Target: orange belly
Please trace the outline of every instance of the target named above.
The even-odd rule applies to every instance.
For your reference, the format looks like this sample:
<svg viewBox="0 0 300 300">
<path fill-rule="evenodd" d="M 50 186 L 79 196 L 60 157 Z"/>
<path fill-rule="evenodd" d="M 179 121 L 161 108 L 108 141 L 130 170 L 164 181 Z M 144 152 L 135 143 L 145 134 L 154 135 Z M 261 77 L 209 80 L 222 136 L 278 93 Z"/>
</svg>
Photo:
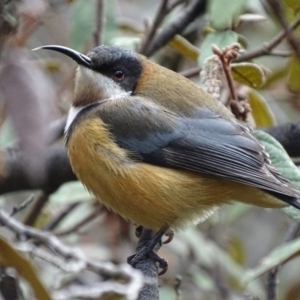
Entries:
<svg viewBox="0 0 300 300">
<path fill-rule="evenodd" d="M 234 200 L 266 207 L 282 207 L 286 204 L 258 189 L 223 179 L 209 177 L 192 172 L 169 169 L 138 162 L 133 162 L 128 156 L 128 152 L 120 148 L 114 143 L 101 120 L 96 118 L 81 121 L 79 125 L 75 127 L 67 144 L 67 149 L 73 171 L 90 192 L 96 195 L 105 206 L 114 211 L 126 219 L 150 229 L 157 230 L 167 225 L 175 229 L 179 229 L 207 218 L 217 207 Z"/>
</svg>

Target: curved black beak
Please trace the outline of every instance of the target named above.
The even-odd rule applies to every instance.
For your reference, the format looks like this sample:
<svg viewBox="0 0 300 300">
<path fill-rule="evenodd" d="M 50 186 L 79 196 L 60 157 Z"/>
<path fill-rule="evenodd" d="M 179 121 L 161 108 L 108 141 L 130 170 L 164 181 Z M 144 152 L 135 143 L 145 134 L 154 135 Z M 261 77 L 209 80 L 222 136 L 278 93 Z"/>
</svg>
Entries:
<svg viewBox="0 0 300 300">
<path fill-rule="evenodd" d="M 87 56 L 76 51 L 67 47 L 56 45 L 45 45 L 47 46 L 42 46 L 31 50 L 34 51 L 44 49 L 53 50 L 64 54 L 76 61 L 79 65 L 82 65 L 88 68 L 91 68 L 91 59 Z"/>
</svg>

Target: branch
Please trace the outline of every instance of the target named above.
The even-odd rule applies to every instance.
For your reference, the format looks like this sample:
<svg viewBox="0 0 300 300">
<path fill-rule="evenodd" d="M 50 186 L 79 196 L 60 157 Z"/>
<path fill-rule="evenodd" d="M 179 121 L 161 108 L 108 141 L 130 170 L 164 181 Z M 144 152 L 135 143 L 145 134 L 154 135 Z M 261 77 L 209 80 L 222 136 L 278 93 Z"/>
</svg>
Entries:
<svg viewBox="0 0 300 300">
<path fill-rule="evenodd" d="M 102 288 L 104 292 L 108 286 L 113 286 L 119 288 L 116 291 L 120 293 L 120 295 L 126 296 L 126 299 L 136 299 L 139 292 L 143 284 L 143 279 L 141 274 L 126 264 L 116 266 L 109 262 L 95 262 L 86 258 L 84 254 L 80 249 L 68 246 L 64 244 L 55 236 L 51 234 L 25 225 L 11 217 L 4 211 L 0 209 L 0 224 L 17 235 L 15 236 L 31 238 L 36 240 L 40 243 L 51 253 L 57 254 L 64 258 L 65 262 L 69 264 L 71 260 L 76 263 L 83 269 L 87 269 L 101 275 L 106 278 Z M 72 294 L 79 295 L 76 293 L 70 293 L 70 291 L 66 290 L 54 293 L 54 299 L 72 299 L 77 298 Z M 50 262 L 54 254 L 46 255 L 44 251 L 38 251 L 38 256 L 42 258 L 47 256 L 46 260 Z M 36 249 L 36 247 L 28 242 L 22 244 L 28 245 L 27 249 Z M 112 279 L 121 279 L 122 284 L 107 279 Z M 98 282 L 98 292 L 101 287 Z M 86 291 L 85 287 L 81 288 L 82 291 Z M 93 288 L 89 287 L 92 293 Z M 34 254 L 36 252 L 30 251 Z"/>
<path fill-rule="evenodd" d="M 272 39 L 268 42 L 263 44 L 262 46 L 250 51 L 246 52 L 245 52 L 238 58 L 233 62 L 241 62 L 246 61 L 262 56 L 271 54 L 273 49 L 277 46 L 286 38 L 287 34 L 291 32 L 295 29 L 300 25 L 300 17 L 299 17 L 285 30 L 282 31 Z"/>
<path fill-rule="evenodd" d="M 151 284 L 148 284 L 144 286 L 140 292 L 138 299 L 141 300 L 157 300 L 159 299 L 158 280 L 158 269 L 155 262 L 149 258 L 140 261 L 136 264 L 134 268 L 140 270 L 144 276 L 145 277 L 147 278 L 147 282 L 151 282 Z M 139 239 L 138 245 L 136 249 L 136 252 L 142 248 L 153 237 L 153 233 L 151 230 L 145 229 L 143 228 L 141 235 Z M 155 250 L 157 251 L 160 247 L 159 245 Z"/>
<path fill-rule="evenodd" d="M 0 151 L 0 195 L 10 192 L 32 189 L 40 189 L 48 194 L 53 192 L 64 183 L 77 180 L 70 166 L 64 145 L 54 144 L 56 145 L 49 146 L 44 154 L 43 164 L 45 165 L 45 171 L 46 175 L 44 180 L 38 180 L 38 182 L 28 179 L 26 171 L 26 162 L 23 161 L 22 153 L 17 149 L 13 149 L 9 148 L 5 150 Z"/>
<path fill-rule="evenodd" d="M 268 2 L 276 17 L 281 25 L 284 29 L 285 35 L 286 33 L 287 40 L 290 45 L 299 59 L 300 59 L 300 53 L 299 44 L 296 39 L 295 37 L 289 29 L 288 27 L 288 23 L 285 18 L 283 9 L 282 4 L 282 3 L 277 0 L 268 0 Z"/>
<path fill-rule="evenodd" d="M 147 56 L 151 56 L 158 50 L 167 44 L 176 34 L 180 34 L 183 30 L 201 14 L 204 14 L 207 0 L 195 0 L 188 6 L 182 11 L 181 15 L 167 27 L 154 37 L 149 46 L 147 50 L 144 54 Z"/>
<path fill-rule="evenodd" d="M 75 224 L 70 227 L 66 229 L 55 233 L 58 236 L 62 236 L 70 234 L 78 231 L 83 227 L 94 220 L 95 219 L 99 216 L 102 211 L 103 213 L 103 206 L 99 203 L 98 199 L 97 201 L 94 205 L 95 209 L 89 214 Z"/>
<path fill-rule="evenodd" d="M 49 199 L 48 195 L 45 192 L 41 191 L 39 193 L 38 191 L 36 198 L 37 198 L 32 208 L 29 212 L 27 216 L 25 218 L 23 222 L 26 225 L 33 226 L 38 217 L 39 217 L 40 213 L 48 201 Z"/>
<path fill-rule="evenodd" d="M 201 70 L 200 67 L 196 67 L 186 70 L 180 72 L 179 74 L 187 78 L 192 78 L 190 77 L 198 76 Z"/>
<path fill-rule="evenodd" d="M 281 265 L 278 265 L 278 266 L 274 268 L 269 272 L 268 277 L 267 297 L 267 300 L 276 300 L 277 298 L 276 294 L 277 280 L 277 276 Z M 300 231 L 300 224 L 296 223 L 292 223 L 285 235 L 282 243 L 286 243 L 292 240 L 298 236 Z"/>
<path fill-rule="evenodd" d="M 151 27 L 147 32 L 142 42 L 139 53 L 140 52 L 142 54 L 146 54 L 150 44 L 158 28 L 167 14 L 168 12 L 167 5 L 168 7 L 168 0 L 161 0 L 161 3 L 158 10 L 153 23 Z"/>
</svg>

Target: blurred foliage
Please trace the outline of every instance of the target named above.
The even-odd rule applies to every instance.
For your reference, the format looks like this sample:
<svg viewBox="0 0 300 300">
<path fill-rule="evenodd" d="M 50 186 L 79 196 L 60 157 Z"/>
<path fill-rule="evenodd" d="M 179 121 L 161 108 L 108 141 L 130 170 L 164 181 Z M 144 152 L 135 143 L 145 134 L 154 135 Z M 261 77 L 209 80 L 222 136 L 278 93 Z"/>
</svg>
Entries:
<svg viewBox="0 0 300 300">
<path fill-rule="evenodd" d="M 274 267 L 291 260 L 293 264 L 284 265 L 278 289 L 278 299 L 300 300 L 299 260 L 294 259 L 299 255 L 300 243 L 298 238 L 285 244 L 281 243 L 292 221 L 300 222 L 298 210 L 289 207 L 279 211 L 255 208 L 241 204 L 236 204 L 222 208 L 203 224 L 176 234 L 171 244 L 162 247 L 160 254 L 169 261 L 169 271 L 160 278 L 160 299 L 165 300 L 177 299 L 173 281 L 178 273 L 183 277 L 180 286 L 181 300 L 197 300 L 201 299 L 220 300 L 266 299 L 266 282 L 264 274 Z M 97 15 L 96 0 L 64 0 L 60 1 L 24 0 L 15 2 L 18 8 L 18 14 L 8 9 L 1 12 L 5 22 L 10 25 L 8 46 L 20 48 L 23 63 L 29 71 L 38 68 L 50 81 L 45 83 L 54 94 L 53 98 L 40 103 L 49 115 L 42 121 L 49 123 L 64 116 L 68 111 L 72 98 L 74 71 L 74 63 L 53 52 L 29 52 L 33 48 L 47 44 L 61 44 L 85 53 L 93 47 L 93 36 Z M 208 0 L 206 16 L 197 18 L 184 32 L 173 37 L 164 48 L 159 50 L 151 59 L 165 65 L 171 65 L 173 70 L 179 72 L 203 66 L 212 53 L 212 43 L 221 49 L 238 41 L 247 52 L 260 47 L 280 33 L 282 29 L 265 1 L 253 0 L 235 0 L 225 4 L 223 0 Z M 104 209 L 98 215 L 92 216 L 96 209 L 94 199 L 78 181 L 65 184 L 49 196 L 49 201 L 42 207 L 35 223 L 37 227 L 57 233 L 68 232 L 61 237 L 67 243 L 78 246 L 89 256 L 100 261 L 125 262 L 127 257 L 133 253 L 137 240 L 134 236 L 134 226 Z M 234 85 L 238 95 L 247 100 L 252 110 L 253 127 L 266 127 L 299 119 L 300 97 L 300 67 L 299 58 L 292 54 L 288 55 L 260 55 L 248 62 L 235 62 L 231 67 Z M 14 240 L 8 231 L 1 228 L 0 249 L 0 261 L 2 266 L 11 266 L 26 280 L 22 285 L 26 299 L 34 299 L 33 293 L 40 299 L 49 299 L 46 290 L 60 290 L 75 283 L 84 286 L 91 286 L 98 283 L 101 277 L 88 272 L 66 273 L 50 263 L 35 257 L 23 257 L 8 241 Z M 145 27 L 149 28 L 161 0 L 105 0 L 103 42 L 136 50 L 145 35 Z M 23 127 L 16 132 L 11 114 L 1 93 L 0 98 L 0 147 L 13 147 L 16 138 L 22 136 L 26 140 L 26 124 L 36 116 L 33 109 L 21 98 L 14 118 L 20 118 L 18 112 L 28 113 Z M 264 144 L 274 165 L 282 174 L 300 188 L 300 172 L 278 142 L 262 131 L 255 131 L 256 137 Z M 1 197 L 0 206 L 9 212 L 27 198 L 27 193 L 17 192 Z M 281 0 L 286 18 L 290 24 L 300 16 L 299 0 Z M 165 28 L 176 19 L 185 6 L 183 2 L 169 14 L 160 27 Z M 226 105 L 229 100 L 227 83 L 224 82 L 220 99 Z M 15 216 L 22 222 L 34 205 L 30 204 Z M 276 49 L 285 54 L 291 49 L 284 40 Z M 66 215 L 54 227 L 50 224 L 65 211 Z M 192 80 L 201 87 L 201 78 L 194 76 Z M 5 55 L 1 63 L 7 62 Z M 18 23 L 17 33 L 13 32 Z M 295 32 L 300 33 L 299 26 Z"/>
</svg>

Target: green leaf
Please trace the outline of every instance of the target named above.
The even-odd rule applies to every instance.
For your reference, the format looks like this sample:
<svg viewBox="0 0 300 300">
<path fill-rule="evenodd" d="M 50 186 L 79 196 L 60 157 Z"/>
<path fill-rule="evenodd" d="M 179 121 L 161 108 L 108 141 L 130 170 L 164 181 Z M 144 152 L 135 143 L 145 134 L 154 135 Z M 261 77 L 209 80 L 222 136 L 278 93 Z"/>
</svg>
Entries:
<svg viewBox="0 0 300 300">
<path fill-rule="evenodd" d="M 253 280 L 277 266 L 284 263 L 292 258 L 296 255 L 299 255 L 300 247 L 300 238 L 297 239 L 279 246 L 268 254 L 268 255 L 263 258 L 259 265 L 255 268 L 247 271 L 244 275 L 242 281 L 246 284 L 250 283 Z"/>
<path fill-rule="evenodd" d="M 199 65 L 201 68 L 203 64 L 207 58 L 213 55 L 212 49 L 212 45 L 214 44 L 218 46 L 221 49 L 238 41 L 238 36 L 235 32 L 231 31 L 227 30 L 229 31 L 215 32 L 209 34 L 205 37 L 200 49 L 201 54 L 198 60 Z"/>
<path fill-rule="evenodd" d="M 274 116 L 270 108 L 265 100 L 259 93 L 254 90 L 251 90 L 248 95 L 248 99 L 252 112 L 251 112 L 255 122 L 256 126 L 261 127 L 266 127 L 271 126 L 276 124 L 276 121 Z"/>
<path fill-rule="evenodd" d="M 210 0 L 209 3 L 208 11 L 209 11 L 210 22 L 212 26 L 213 27 L 217 29 L 223 29 L 231 27 L 232 22 L 234 18 L 242 12 L 245 6 L 246 0 L 236 0 L 228 2 L 227 3 L 222 0 Z"/>
<path fill-rule="evenodd" d="M 50 300 L 51 299 L 46 289 L 41 282 L 36 274 L 34 269 L 30 263 L 21 255 L 4 239 L 0 235 L 0 262 L 2 266 L 6 267 L 10 267 L 16 269 L 23 277 L 25 279 L 29 282 L 35 294 L 37 299 Z"/>
<path fill-rule="evenodd" d="M 298 0 L 283 0 L 284 3 L 293 10 L 294 14 L 295 13 L 299 12 L 300 8 L 300 1 Z"/>
<path fill-rule="evenodd" d="M 246 62 L 246 63 L 231 64 L 231 70 L 234 80 L 251 87 L 256 88 L 262 85 L 265 81 L 265 76 L 263 70 L 256 64 Z"/>
<path fill-rule="evenodd" d="M 271 161 L 273 166 L 286 178 L 294 185 L 300 190 L 300 172 L 284 149 L 279 142 L 267 133 L 263 131 L 259 130 L 253 131 L 253 135 L 265 146 L 266 150 L 270 156 Z M 293 207 L 288 207 L 283 209 L 282 209 L 290 218 L 299 223 L 300 217 L 300 211 Z"/>
<path fill-rule="evenodd" d="M 168 45 L 175 49 L 184 56 L 189 58 L 195 61 L 197 61 L 198 57 L 199 57 L 200 53 L 199 49 L 196 47 L 183 37 L 179 35 L 175 35 L 175 37 L 169 41 Z"/>
<path fill-rule="evenodd" d="M 300 92 L 300 81 L 299 77 L 300 71 L 300 60 L 295 57 L 294 57 L 290 59 L 289 66 L 288 81 L 287 83 L 289 88 L 291 92 L 297 93 Z"/>
</svg>

